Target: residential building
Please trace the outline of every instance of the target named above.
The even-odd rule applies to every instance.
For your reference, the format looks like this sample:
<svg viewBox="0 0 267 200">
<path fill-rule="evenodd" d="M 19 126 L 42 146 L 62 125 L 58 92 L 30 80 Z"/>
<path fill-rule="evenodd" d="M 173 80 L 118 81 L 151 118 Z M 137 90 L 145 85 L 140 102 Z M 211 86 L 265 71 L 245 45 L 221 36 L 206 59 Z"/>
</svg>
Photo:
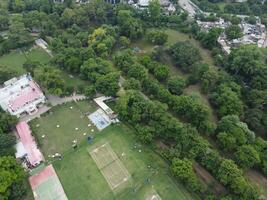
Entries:
<svg viewBox="0 0 267 200">
<path fill-rule="evenodd" d="M 33 168 L 40 164 L 43 160 L 44 162 L 44 158 L 41 152 L 38 148 L 33 136 L 32 136 L 30 128 L 26 122 L 19 122 L 16 126 L 17 134 L 18 138 L 18 142 L 16 146 L 16 158 L 20 159 L 25 163 L 28 168 Z"/>
<path fill-rule="evenodd" d="M 17 78 L 16 77 L 9 80 L 4 83 L 3 88 L 0 89 L 0 106 L 1 106 L 3 110 L 8 112 L 12 115 L 19 117 L 22 115 L 26 114 L 30 114 L 34 113 L 38 111 L 38 107 L 45 103 L 46 99 L 42 91 L 38 85 L 32 78 L 29 74 L 26 74 L 22 76 Z"/>
</svg>

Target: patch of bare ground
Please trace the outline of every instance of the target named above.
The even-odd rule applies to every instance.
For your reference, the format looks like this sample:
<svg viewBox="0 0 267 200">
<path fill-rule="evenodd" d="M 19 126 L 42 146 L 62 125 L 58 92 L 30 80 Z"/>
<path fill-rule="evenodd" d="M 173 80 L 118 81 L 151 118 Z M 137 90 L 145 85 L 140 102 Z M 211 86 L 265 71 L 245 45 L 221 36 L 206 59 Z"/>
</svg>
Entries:
<svg viewBox="0 0 267 200">
<path fill-rule="evenodd" d="M 249 180 L 260 187 L 261 191 L 262 196 L 263 195 L 261 199 L 265 199 L 267 200 L 267 177 L 263 175 L 259 172 L 258 172 L 255 170 L 251 169 L 247 171 L 246 172 L 245 174 Z"/>
<path fill-rule="evenodd" d="M 217 195 L 221 195 L 226 194 L 227 191 L 226 190 L 210 173 L 200 165 L 196 162 L 193 165 L 193 167 L 197 175 L 206 186 L 210 190 L 215 194 Z"/>
</svg>

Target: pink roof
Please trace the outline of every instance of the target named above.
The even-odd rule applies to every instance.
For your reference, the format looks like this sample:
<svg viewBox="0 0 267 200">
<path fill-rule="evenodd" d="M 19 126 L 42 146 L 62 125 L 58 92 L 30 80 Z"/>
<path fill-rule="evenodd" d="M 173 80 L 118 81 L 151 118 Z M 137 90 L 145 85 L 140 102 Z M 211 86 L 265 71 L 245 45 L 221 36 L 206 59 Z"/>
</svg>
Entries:
<svg viewBox="0 0 267 200">
<path fill-rule="evenodd" d="M 39 149 L 38 149 L 35 141 L 31 134 L 31 131 L 27 123 L 25 122 L 19 122 L 16 126 L 17 132 L 23 145 L 27 152 L 27 157 L 31 165 L 35 166 L 37 164 L 44 160 L 43 156 Z"/>
<path fill-rule="evenodd" d="M 24 89 L 23 93 L 21 90 L 21 92 L 17 97 L 12 100 L 9 101 L 11 109 L 14 110 L 16 110 L 23 106 L 28 102 L 30 102 L 42 96 L 43 94 L 39 87 L 33 82 L 35 81 L 30 80 L 29 83 L 29 87 L 28 87 L 26 92 Z"/>
<path fill-rule="evenodd" d="M 35 190 L 38 186 L 44 182 L 49 178 L 53 176 L 56 176 L 56 173 L 52 165 L 48 165 L 50 166 L 45 167 L 43 170 L 36 174 L 30 177 L 29 179 L 32 190 Z"/>
</svg>

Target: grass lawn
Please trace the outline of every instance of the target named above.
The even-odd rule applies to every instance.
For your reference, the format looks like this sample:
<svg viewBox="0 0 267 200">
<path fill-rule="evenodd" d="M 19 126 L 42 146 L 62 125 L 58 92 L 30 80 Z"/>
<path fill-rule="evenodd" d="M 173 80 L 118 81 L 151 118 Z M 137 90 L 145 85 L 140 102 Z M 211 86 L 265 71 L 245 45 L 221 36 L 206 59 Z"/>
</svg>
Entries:
<svg viewBox="0 0 267 200">
<path fill-rule="evenodd" d="M 8 6 L 8 0 L 0 0 L 0 8 L 2 8 L 6 9 Z"/>
<path fill-rule="evenodd" d="M 24 52 L 19 50 L 13 51 L 11 53 L 4 55 L 0 58 L 0 66 L 3 66 L 9 68 L 14 71 L 17 72 L 18 75 L 22 75 L 26 72 L 23 67 L 23 65 L 25 62 L 27 58 L 36 61 L 40 62 L 43 65 L 49 65 L 49 60 L 50 62 L 51 58 L 43 49 L 37 47 L 33 47 L 28 51 Z M 84 86 L 87 82 L 80 79 L 80 78 L 71 76 L 65 72 L 63 70 L 61 74 L 61 75 L 66 84 L 66 86 L 71 86 L 76 87 L 83 84 Z"/>
<path fill-rule="evenodd" d="M 88 104 L 85 100 L 77 103 L 73 102 L 67 103 L 63 105 L 54 107 L 52 110 L 39 119 L 33 120 L 30 125 L 35 129 L 37 134 L 37 138 L 39 145 L 45 149 L 43 152 L 45 157 L 48 158 L 48 155 L 54 154 L 58 152 L 62 154 L 72 148 L 72 141 L 76 139 L 80 142 L 82 140 L 87 137 L 82 134 L 85 133 L 90 134 L 92 129 L 97 129 L 94 127 L 88 127 L 89 121 L 87 117 L 82 114 L 86 112 L 91 112 L 96 109 L 92 104 Z M 40 137 L 45 134 L 45 138 Z M 56 128 L 58 124 L 61 127 Z M 74 129 L 78 128 L 78 130 Z"/>
<path fill-rule="evenodd" d="M 92 112 L 96 108 L 85 101 L 76 103 L 70 103 L 57 107 L 53 112 L 34 121 L 30 124 L 35 128 L 37 123 L 41 125 L 34 131 L 40 143 L 41 148 L 47 160 L 50 160 L 47 155 L 57 152 L 63 153 L 63 160 L 53 161 L 53 165 L 57 173 L 67 195 L 70 200 L 84 200 L 88 199 L 100 200 L 123 199 L 146 199 L 154 190 L 160 195 L 162 199 L 170 200 L 175 199 L 183 200 L 188 199 L 195 199 L 183 186 L 178 183 L 170 176 L 169 167 L 162 159 L 149 148 L 139 144 L 135 137 L 134 130 L 123 124 L 112 125 L 100 132 L 95 131 L 93 144 L 87 144 L 86 137 L 82 135 L 83 131 L 89 133 L 90 131 L 87 125 L 89 121 L 86 117 L 81 118 L 82 112 Z M 122 188 L 118 191 L 113 192 L 104 178 L 93 159 L 90 156 L 87 150 L 96 144 L 96 146 L 108 142 L 131 175 L 129 182 Z M 80 142 L 76 151 L 71 148 L 71 141 L 76 137 Z M 57 123 L 61 125 L 61 128 L 56 128 Z M 47 134 L 45 139 L 40 136 Z M 80 131 L 74 131 L 77 126 Z M 149 183 L 146 182 L 147 178 L 151 180 Z M 152 168 L 147 168 L 149 164 Z M 139 147 L 134 148 L 135 144 Z M 73 109 L 69 108 L 73 105 Z M 82 111 L 80 112 L 77 107 Z M 124 156 L 121 156 L 123 152 Z"/>
<path fill-rule="evenodd" d="M 190 38 L 188 34 L 183 33 L 172 29 L 168 29 L 164 31 L 168 34 L 168 45 L 171 45 L 179 41 L 184 41 L 189 40 L 194 46 L 198 48 L 203 59 L 203 61 L 210 65 L 214 65 L 213 60 L 210 54 L 210 52 L 202 47 L 201 46 L 199 42 L 193 38 L 192 37 Z"/>
<path fill-rule="evenodd" d="M 203 61 L 210 65 L 214 65 L 214 63 L 209 51 L 203 48 L 198 41 L 191 37 L 191 39 L 188 34 L 183 33 L 172 29 L 164 29 L 165 32 L 168 36 L 168 41 L 166 45 L 167 46 L 171 45 L 179 41 L 184 41 L 189 40 L 192 44 L 193 45 L 198 48 L 203 59 Z M 145 38 L 141 38 L 143 39 L 138 40 L 131 44 L 131 48 L 138 47 L 144 52 L 142 53 L 149 53 L 153 51 L 154 45 L 146 41 Z"/>
<path fill-rule="evenodd" d="M 140 39 L 131 44 L 131 46 L 129 47 L 133 48 L 137 47 L 141 49 L 142 51 L 142 53 L 151 53 L 154 47 L 154 45 L 150 43 L 144 38 L 143 38 L 141 39 Z"/>
<path fill-rule="evenodd" d="M 20 75 L 21 75 L 26 72 L 25 71 L 22 66 L 23 66 L 23 64 L 26 60 L 24 53 L 18 50 L 14 51 L 11 52 L 11 53 L 4 55 L 0 57 L 0 66 L 6 67 L 7 68 L 18 73 Z"/>
</svg>

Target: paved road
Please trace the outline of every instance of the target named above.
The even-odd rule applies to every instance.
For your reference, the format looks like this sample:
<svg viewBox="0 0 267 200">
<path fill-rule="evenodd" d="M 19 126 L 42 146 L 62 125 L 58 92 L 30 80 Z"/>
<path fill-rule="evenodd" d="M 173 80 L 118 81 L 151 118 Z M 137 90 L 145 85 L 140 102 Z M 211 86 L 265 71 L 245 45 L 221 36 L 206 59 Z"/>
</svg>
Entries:
<svg viewBox="0 0 267 200">
<path fill-rule="evenodd" d="M 22 121 L 27 121 L 27 122 L 32 120 L 38 117 L 40 117 L 40 115 L 46 112 L 52 108 L 54 106 L 62 104 L 67 102 L 83 100 L 87 98 L 83 95 L 75 95 L 67 97 L 61 98 L 57 96 L 52 95 L 48 95 L 46 96 L 48 100 L 47 102 L 51 104 L 53 106 L 49 106 L 45 105 L 40 108 L 39 108 L 37 112 L 31 115 L 27 115 L 20 118 L 19 120 Z"/>
</svg>

